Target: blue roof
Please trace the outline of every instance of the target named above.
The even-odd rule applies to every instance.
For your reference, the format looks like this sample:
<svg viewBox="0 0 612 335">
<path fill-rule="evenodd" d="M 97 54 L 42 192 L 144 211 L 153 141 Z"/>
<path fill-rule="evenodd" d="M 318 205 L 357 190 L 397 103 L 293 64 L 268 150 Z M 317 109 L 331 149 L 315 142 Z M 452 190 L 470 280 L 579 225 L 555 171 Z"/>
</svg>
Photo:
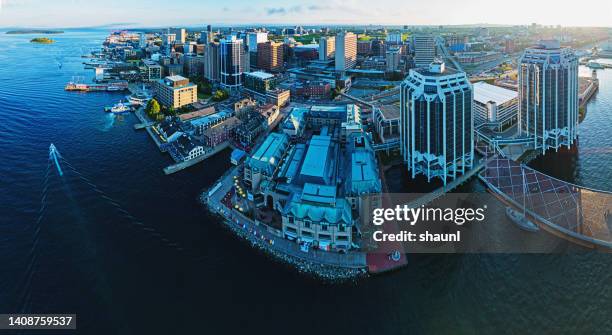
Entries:
<svg viewBox="0 0 612 335">
<path fill-rule="evenodd" d="M 231 159 L 238 161 L 240 161 L 246 154 L 246 152 L 242 150 L 238 149 L 234 149 L 231 154 Z"/>
<path fill-rule="evenodd" d="M 280 133 L 271 133 L 253 155 L 247 160 L 247 164 L 253 169 L 260 171 L 269 175 L 273 173 L 277 165 L 280 163 L 282 156 L 288 145 L 288 139 L 287 135 Z"/>
<path fill-rule="evenodd" d="M 381 193 L 382 186 L 378 171 L 377 161 L 371 146 L 370 140 L 367 136 L 359 135 L 354 135 L 349 138 L 348 150 L 350 157 L 350 170 L 347 175 L 348 179 L 345 185 L 346 192 L 351 195 L 359 195 L 375 193 Z"/>
<path fill-rule="evenodd" d="M 284 208 L 282 213 L 292 215 L 299 219 L 307 219 L 318 222 L 333 224 L 340 224 L 351 225 L 353 224 L 352 220 L 351 207 L 348 201 L 344 199 L 339 199 L 333 204 L 326 205 L 305 203 L 294 193 L 290 200 Z"/>
<path fill-rule="evenodd" d="M 316 135 L 311 138 L 304 162 L 302 163 L 301 176 L 314 177 L 321 182 L 325 182 L 328 174 L 326 167 L 329 166 L 329 159 L 331 148 L 331 137 L 327 135 L 324 136 L 320 135 Z"/>
<path fill-rule="evenodd" d="M 331 205 L 336 202 L 336 187 L 332 186 L 322 185 L 309 183 L 305 183 L 302 191 L 301 200 L 311 202 L 322 203 Z"/>
<path fill-rule="evenodd" d="M 308 109 L 304 108 L 293 108 L 292 112 L 288 115 L 290 116 L 284 121 L 283 126 L 284 129 L 298 129 L 303 125 L 304 121 L 304 116 Z"/>
<path fill-rule="evenodd" d="M 225 118 L 227 118 L 231 116 L 233 112 L 229 111 L 220 111 L 220 112 L 200 117 L 192 119 L 189 122 L 195 127 L 203 125 L 207 125 L 212 124 Z"/>
<path fill-rule="evenodd" d="M 281 177 L 285 177 L 289 179 L 295 178 L 299 171 L 299 168 L 302 162 L 302 160 L 306 150 L 305 144 L 298 143 L 294 147 L 290 155 L 290 157 L 285 164 L 286 164 L 280 176 Z"/>
</svg>

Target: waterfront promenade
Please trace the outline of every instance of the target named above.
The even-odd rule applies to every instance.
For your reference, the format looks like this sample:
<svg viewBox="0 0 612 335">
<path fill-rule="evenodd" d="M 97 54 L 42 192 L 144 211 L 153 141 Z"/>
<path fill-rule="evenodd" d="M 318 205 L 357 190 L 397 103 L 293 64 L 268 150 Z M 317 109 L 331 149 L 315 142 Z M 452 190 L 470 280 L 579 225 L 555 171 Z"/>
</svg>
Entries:
<svg viewBox="0 0 612 335">
<path fill-rule="evenodd" d="M 612 250 L 612 193 L 586 188 L 559 180 L 520 164 L 510 159 L 501 157 L 497 157 L 487 162 L 486 167 L 479 177 L 492 191 L 501 196 L 503 200 L 522 210 L 524 202 L 527 214 L 542 227 L 549 231 L 576 243 L 593 248 Z"/>
<path fill-rule="evenodd" d="M 224 202 L 233 195 L 233 178 L 238 175 L 238 168 L 234 167 L 222 176 L 215 185 L 221 184 L 212 194 L 204 193 L 202 199 L 210 210 L 224 218 L 223 223 L 240 237 L 247 240 L 256 247 L 284 261 L 294 265 L 299 269 L 328 279 L 351 277 L 362 275 L 366 268 L 366 254 L 358 251 L 350 251 L 344 254 L 318 250 L 311 248 L 307 251 L 301 250 L 299 245 L 282 237 L 282 232 L 250 219 L 238 211 L 227 206 Z"/>
</svg>

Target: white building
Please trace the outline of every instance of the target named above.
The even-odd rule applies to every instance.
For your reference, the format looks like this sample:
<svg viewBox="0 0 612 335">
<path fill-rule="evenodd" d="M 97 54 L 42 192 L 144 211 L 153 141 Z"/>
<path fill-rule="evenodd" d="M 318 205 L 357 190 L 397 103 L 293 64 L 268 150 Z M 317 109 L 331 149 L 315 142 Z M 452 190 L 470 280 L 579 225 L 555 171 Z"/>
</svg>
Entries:
<svg viewBox="0 0 612 335">
<path fill-rule="evenodd" d="M 321 37 L 319 41 L 319 60 L 323 60 L 323 61 L 334 58 L 335 52 L 335 37 L 331 36 L 332 37 Z"/>
<path fill-rule="evenodd" d="M 490 84 L 483 81 L 473 84 L 474 96 L 474 122 L 476 130 L 483 126 L 500 131 L 511 125 L 515 124 L 518 118 L 518 92 Z"/>
<path fill-rule="evenodd" d="M 184 28 L 173 28 L 169 29 L 169 31 L 170 34 L 174 34 L 176 37 L 176 41 L 179 43 L 185 43 L 187 35 L 186 29 Z"/>
<path fill-rule="evenodd" d="M 336 35 L 335 44 L 335 70 L 339 72 L 343 72 L 354 67 L 356 65 L 357 57 L 357 39 L 356 35 L 350 32 L 341 32 Z"/>
<path fill-rule="evenodd" d="M 247 32 L 247 37 L 246 41 L 249 52 L 253 52 L 257 51 L 257 44 L 262 43 L 264 43 L 268 41 L 268 33 L 266 32 L 249 32 L 248 34 Z"/>
<path fill-rule="evenodd" d="M 400 49 L 397 47 L 393 48 L 391 48 L 387 49 L 386 54 L 386 70 L 389 72 L 397 71 L 399 69 L 400 63 Z"/>
<path fill-rule="evenodd" d="M 433 62 L 436 54 L 435 49 L 435 43 L 434 36 L 430 34 L 416 34 L 411 38 L 413 39 L 414 53 L 414 57 L 415 67 L 419 68 L 420 67 L 429 66 L 429 64 Z"/>
</svg>

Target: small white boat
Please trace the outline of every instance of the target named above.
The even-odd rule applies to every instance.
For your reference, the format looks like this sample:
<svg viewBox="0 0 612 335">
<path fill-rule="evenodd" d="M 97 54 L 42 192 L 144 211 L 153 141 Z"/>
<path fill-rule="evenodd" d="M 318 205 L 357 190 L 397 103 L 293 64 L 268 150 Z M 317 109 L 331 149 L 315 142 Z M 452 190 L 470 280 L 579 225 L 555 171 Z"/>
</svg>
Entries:
<svg viewBox="0 0 612 335">
<path fill-rule="evenodd" d="M 538 226 L 529 220 L 528 220 L 526 216 L 510 207 L 506 207 L 506 216 L 520 228 L 527 231 L 532 232 L 536 232 L 540 230 Z"/>
<path fill-rule="evenodd" d="M 110 112 L 115 114 L 119 114 L 131 112 L 132 109 L 130 105 L 122 102 L 119 102 L 111 107 L 107 107 L 106 106 L 105 111 Z"/>
</svg>

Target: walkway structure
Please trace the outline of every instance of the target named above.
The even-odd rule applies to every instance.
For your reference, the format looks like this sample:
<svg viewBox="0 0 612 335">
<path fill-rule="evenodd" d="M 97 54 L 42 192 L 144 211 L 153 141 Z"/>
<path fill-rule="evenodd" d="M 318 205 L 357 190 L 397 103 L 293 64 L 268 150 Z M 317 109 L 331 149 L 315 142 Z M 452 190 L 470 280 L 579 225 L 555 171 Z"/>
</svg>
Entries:
<svg viewBox="0 0 612 335">
<path fill-rule="evenodd" d="M 559 180 L 504 157 L 496 156 L 487 161 L 485 168 L 479 177 L 486 185 L 505 200 L 515 206 L 522 209 L 524 199 L 526 213 L 545 228 L 549 228 L 564 235 L 574 242 L 593 247 L 612 248 L 612 193 L 579 186 Z"/>
<path fill-rule="evenodd" d="M 399 139 L 394 139 L 388 141 L 384 143 L 379 143 L 372 145 L 372 148 L 376 151 L 388 150 L 395 149 L 399 149 L 400 147 L 400 143 Z"/>
</svg>

